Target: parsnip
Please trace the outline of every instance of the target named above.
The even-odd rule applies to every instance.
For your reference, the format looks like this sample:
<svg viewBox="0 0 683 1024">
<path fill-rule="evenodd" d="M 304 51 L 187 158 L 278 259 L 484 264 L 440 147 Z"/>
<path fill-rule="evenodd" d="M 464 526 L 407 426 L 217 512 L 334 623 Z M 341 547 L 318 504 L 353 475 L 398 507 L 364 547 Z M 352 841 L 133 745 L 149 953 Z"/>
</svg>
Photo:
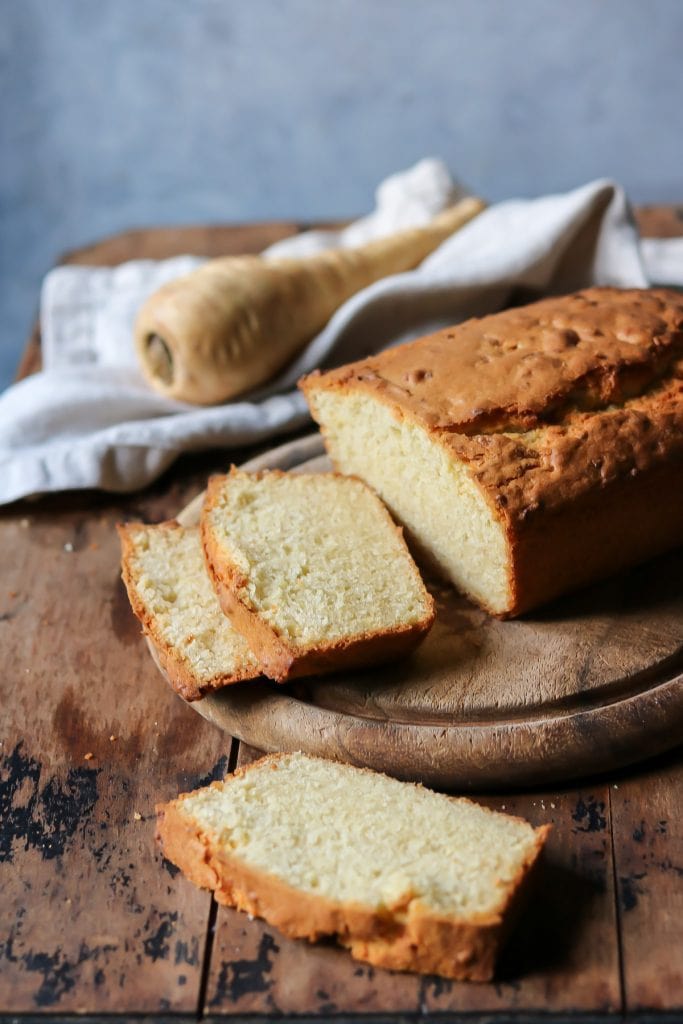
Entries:
<svg viewBox="0 0 683 1024">
<path fill-rule="evenodd" d="M 197 404 L 212 404 L 231 399 L 268 381 L 296 355 L 350 296 L 381 278 L 412 269 L 449 236 L 483 209 L 483 202 L 471 196 L 446 210 L 424 227 L 409 229 L 356 248 L 331 250 L 300 259 L 263 259 L 258 256 L 228 257 L 211 260 L 192 273 L 165 285 L 146 302 L 138 317 L 135 334 L 136 348 L 143 371 L 151 385 L 167 396 Z"/>
</svg>

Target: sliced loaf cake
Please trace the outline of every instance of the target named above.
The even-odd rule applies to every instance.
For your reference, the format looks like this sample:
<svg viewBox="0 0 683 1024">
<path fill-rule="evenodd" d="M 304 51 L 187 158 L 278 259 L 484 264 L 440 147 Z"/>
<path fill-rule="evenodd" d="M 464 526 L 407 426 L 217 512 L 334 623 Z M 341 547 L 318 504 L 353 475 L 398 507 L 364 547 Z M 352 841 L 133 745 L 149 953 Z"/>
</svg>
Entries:
<svg viewBox="0 0 683 1024">
<path fill-rule="evenodd" d="M 187 700 L 196 700 L 208 692 L 239 681 L 260 676 L 258 665 L 246 641 L 233 627 L 221 610 L 204 565 L 198 528 L 185 528 L 172 521 L 158 525 L 130 524 L 118 526 L 122 549 L 122 575 L 133 610 L 154 647 L 159 661 L 174 688 Z"/>
<path fill-rule="evenodd" d="M 330 372 L 311 374 L 300 382 L 336 469 L 363 478 L 381 497 L 426 561 L 475 601 L 497 616 L 516 616 L 560 594 L 683 543 L 683 297 L 671 291 L 595 288 L 473 320 Z"/>
<path fill-rule="evenodd" d="M 196 884 L 214 890 L 218 901 L 264 918 L 287 935 L 312 940 L 332 934 L 358 959 L 383 967 L 436 974 L 455 979 L 489 980 L 493 973 L 496 954 L 514 918 L 524 882 L 545 842 L 548 826 L 535 829 L 523 820 L 487 810 L 465 799 L 455 799 L 366 770 L 297 754 L 269 756 L 217 783 L 158 807 L 158 834 L 166 856 Z"/>
<path fill-rule="evenodd" d="M 409 652 L 422 639 L 434 620 L 434 604 L 407 549 L 401 533 L 378 498 L 362 482 L 335 474 L 287 474 L 277 471 L 251 474 L 233 470 L 229 475 L 211 478 L 201 519 L 202 539 L 207 566 L 223 609 L 250 644 L 265 673 L 275 680 L 373 663 Z"/>
</svg>

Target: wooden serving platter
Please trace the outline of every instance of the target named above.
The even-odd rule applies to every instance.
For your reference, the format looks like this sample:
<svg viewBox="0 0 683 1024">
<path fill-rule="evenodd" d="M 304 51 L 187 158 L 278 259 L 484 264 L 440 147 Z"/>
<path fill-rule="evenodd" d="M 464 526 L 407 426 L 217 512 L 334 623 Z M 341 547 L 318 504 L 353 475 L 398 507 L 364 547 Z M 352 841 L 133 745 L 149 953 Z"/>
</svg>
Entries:
<svg viewBox="0 0 683 1024">
<path fill-rule="evenodd" d="M 396 776 L 452 790 L 477 790 L 540 784 L 609 770 L 673 748 L 683 737 L 683 553 L 678 551 L 569 597 L 516 621 L 497 621 L 437 580 L 426 581 L 438 605 L 437 623 L 411 658 L 371 670 L 294 681 L 286 686 L 260 681 L 231 686 L 190 705 L 207 719 L 252 746 L 265 751 L 300 750 L 382 770 Z M 285 444 L 247 463 L 245 468 L 320 471 L 330 469 L 319 434 Z M 203 496 L 199 495 L 177 517 L 186 526 L 197 524 Z"/>
</svg>

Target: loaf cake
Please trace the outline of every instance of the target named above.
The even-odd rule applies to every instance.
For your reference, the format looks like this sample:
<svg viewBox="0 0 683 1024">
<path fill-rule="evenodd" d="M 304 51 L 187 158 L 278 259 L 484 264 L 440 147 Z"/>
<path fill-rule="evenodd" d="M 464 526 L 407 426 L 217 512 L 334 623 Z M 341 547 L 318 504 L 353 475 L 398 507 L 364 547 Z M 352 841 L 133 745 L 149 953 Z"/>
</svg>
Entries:
<svg viewBox="0 0 683 1024">
<path fill-rule="evenodd" d="M 362 482 L 332 474 L 286 474 L 278 471 L 250 474 L 234 470 L 228 475 L 211 478 L 200 521 L 206 564 L 224 612 L 249 642 L 266 675 L 276 680 L 373 663 L 408 652 L 419 642 L 433 623 L 434 605 L 398 529 L 378 498 Z"/>
<path fill-rule="evenodd" d="M 196 700 L 208 692 L 232 683 L 260 676 L 259 667 L 246 641 L 232 626 L 221 610 L 204 565 L 198 528 L 184 528 L 173 520 L 159 525 L 127 524 L 118 526 L 122 549 L 122 575 L 133 610 L 154 647 L 158 659 L 175 690 L 188 701 Z"/>
<path fill-rule="evenodd" d="M 488 810 L 464 799 L 455 799 L 363 769 L 298 754 L 272 755 L 210 786 L 158 807 L 158 833 L 165 855 L 195 884 L 214 890 L 217 901 L 261 917 L 290 937 L 314 940 L 327 935 L 335 936 L 356 958 L 381 967 L 436 974 L 455 979 L 490 980 L 497 951 L 511 923 L 523 884 L 545 841 L 549 827 L 534 828 L 525 821 Z"/>
<path fill-rule="evenodd" d="M 363 478 L 383 499 L 421 555 L 469 597 L 497 616 L 515 616 L 567 591 L 683 543 L 683 296 L 672 291 L 595 288 L 476 319 L 330 372 L 311 374 L 300 383 L 337 470 Z"/>
</svg>

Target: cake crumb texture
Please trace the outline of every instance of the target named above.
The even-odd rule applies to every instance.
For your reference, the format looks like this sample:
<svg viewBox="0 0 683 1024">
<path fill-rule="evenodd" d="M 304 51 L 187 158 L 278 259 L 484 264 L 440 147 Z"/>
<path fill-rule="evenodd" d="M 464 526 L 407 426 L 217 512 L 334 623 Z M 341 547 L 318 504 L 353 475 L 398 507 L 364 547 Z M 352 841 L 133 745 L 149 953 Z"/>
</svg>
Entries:
<svg viewBox="0 0 683 1024">
<path fill-rule="evenodd" d="M 309 652 L 349 651 L 355 644 L 403 636 L 419 641 L 434 620 L 434 606 L 400 533 L 380 501 L 363 482 L 333 474 L 289 474 L 273 471 L 253 475 L 235 470 L 229 476 L 212 478 L 202 516 L 202 534 L 207 562 L 225 611 L 250 639 L 258 660 L 278 678 L 278 670 L 269 657 L 269 641 L 293 663 Z M 312 670 L 321 671 L 321 661 L 312 661 Z M 328 668 L 336 667 L 332 656 Z"/>
<path fill-rule="evenodd" d="M 122 545 L 122 573 L 133 609 L 154 646 L 173 684 L 186 699 L 196 699 L 208 691 L 239 680 L 259 676 L 259 667 L 246 641 L 232 626 L 221 610 L 204 565 L 198 528 L 185 528 L 172 521 L 157 525 L 129 524 L 118 527 Z"/>
</svg>

